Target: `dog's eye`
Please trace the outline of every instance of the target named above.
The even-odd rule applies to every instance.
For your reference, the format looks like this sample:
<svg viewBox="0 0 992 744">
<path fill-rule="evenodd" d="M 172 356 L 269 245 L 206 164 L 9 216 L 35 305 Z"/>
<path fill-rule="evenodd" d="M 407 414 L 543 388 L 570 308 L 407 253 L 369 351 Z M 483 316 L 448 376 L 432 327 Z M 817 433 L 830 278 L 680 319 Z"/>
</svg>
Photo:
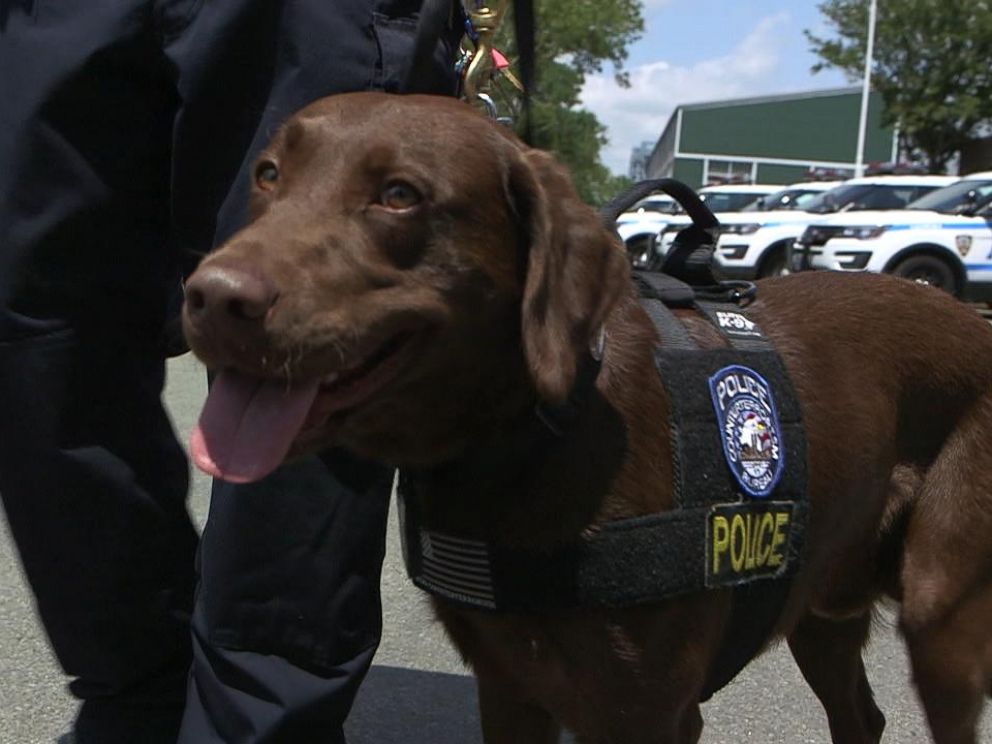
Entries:
<svg viewBox="0 0 992 744">
<path fill-rule="evenodd" d="M 387 208 L 395 210 L 407 210 L 419 204 L 422 200 L 422 195 L 415 187 L 408 183 L 401 181 L 393 181 L 386 185 L 380 195 L 380 203 Z"/>
<path fill-rule="evenodd" d="M 259 163 L 255 171 L 255 179 L 258 186 L 263 189 L 271 189 L 278 180 L 279 176 L 278 168 L 274 162 L 266 160 Z"/>
</svg>

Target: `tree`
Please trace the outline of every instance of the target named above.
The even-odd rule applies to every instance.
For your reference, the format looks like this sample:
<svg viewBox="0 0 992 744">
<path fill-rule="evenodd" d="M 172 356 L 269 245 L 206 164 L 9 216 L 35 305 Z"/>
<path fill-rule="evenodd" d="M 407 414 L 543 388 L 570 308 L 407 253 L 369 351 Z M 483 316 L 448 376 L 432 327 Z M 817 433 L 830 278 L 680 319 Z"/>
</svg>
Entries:
<svg viewBox="0 0 992 744">
<path fill-rule="evenodd" d="M 533 145 L 554 152 L 571 170 L 577 189 L 584 200 L 593 205 L 603 204 L 631 183 L 629 179 L 612 175 L 600 159 L 600 150 L 606 143 L 605 128 L 591 112 L 580 108 L 579 95 L 587 75 L 600 72 L 607 63 L 613 66 L 617 82 L 622 85 L 628 84 L 623 68 L 628 46 L 643 30 L 640 0 L 537 0 L 535 4 L 536 43 L 535 56 L 537 86 L 531 98 Z M 512 32 L 512 17 L 507 15 L 497 37 L 497 46 L 515 59 L 517 54 Z"/>
<path fill-rule="evenodd" d="M 871 82 L 885 102 L 887 123 L 896 125 L 909 148 L 923 153 L 932 172 L 942 172 L 953 155 L 992 121 L 992 2 L 988 0 L 879 0 Z M 822 38 L 805 31 L 813 52 L 821 58 L 813 72 L 830 67 L 841 69 L 853 80 L 861 79 L 864 70 L 869 0 L 826 0 L 818 6 L 835 32 L 836 38 Z"/>
</svg>

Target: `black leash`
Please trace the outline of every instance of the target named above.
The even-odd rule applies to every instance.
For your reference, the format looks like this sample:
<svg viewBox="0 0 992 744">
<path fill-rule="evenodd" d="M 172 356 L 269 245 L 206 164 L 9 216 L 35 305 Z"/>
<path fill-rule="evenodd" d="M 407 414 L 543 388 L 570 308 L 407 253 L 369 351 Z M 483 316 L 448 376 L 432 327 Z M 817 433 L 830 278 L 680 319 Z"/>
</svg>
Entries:
<svg viewBox="0 0 992 744">
<path fill-rule="evenodd" d="M 411 63 L 401 93 L 415 93 L 426 92 L 428 82 L 431 78 L 431 69 L 434 52 L 438 42 L 444 35 L 445 28 L 452 20 L 454 9 L 452 0 L 423 0 L 418 20 Z"/>
<path fill-rule="evenodd" d="M 523 86 L 523 122 L 520 130 L 524 141 L 529 145 L 533 145 L 533 124 L 531 102 L 531 97 L 536 88 L 535 69 L 535 20 L 533 0 L 514 0 L 514 29 L 518 46 L 520 79 Z"/>
</svg>

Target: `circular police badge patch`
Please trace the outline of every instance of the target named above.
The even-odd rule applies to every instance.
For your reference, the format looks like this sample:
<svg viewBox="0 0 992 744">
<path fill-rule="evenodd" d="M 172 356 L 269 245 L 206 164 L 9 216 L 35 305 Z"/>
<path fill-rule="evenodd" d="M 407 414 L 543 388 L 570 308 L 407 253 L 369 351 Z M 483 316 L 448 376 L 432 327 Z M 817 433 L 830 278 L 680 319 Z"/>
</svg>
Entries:
<svg viewBox="0 0 992 744">
<path fill-rule="evenodd" d="M 744 366 L 732 365 L 719 370 L 708 380 L 720 430 L 724 453 L 731 471 L 746 493 L 761 498 L 768 496 L 776 486 L 783 472 L 784 456 L 781 439 L 781 429 L 770 386 L 759 373 Z"/>
</svg>

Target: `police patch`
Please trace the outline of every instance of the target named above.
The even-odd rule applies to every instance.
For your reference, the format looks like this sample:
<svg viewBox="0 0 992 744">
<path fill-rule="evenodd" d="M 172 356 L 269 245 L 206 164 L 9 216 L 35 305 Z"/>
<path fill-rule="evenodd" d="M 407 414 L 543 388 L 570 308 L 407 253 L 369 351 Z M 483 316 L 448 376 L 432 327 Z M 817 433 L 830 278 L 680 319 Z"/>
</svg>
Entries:
<svg viewBox="0 0 992 744">
<path fill-rule="evenodd" d="M 741 504 L 718 504 L 710 510 L 707 528 L 707 562 L 706 583 L 707 587 L 736 586 L 756 579 L 778 577 L 789 568 L 790 561 L 790 538 L 793 516 L 793 503 L 766 500 L 748 502 Z"/>
<path fill-rule="evenodd" d="M 770 386 L 761 375 L 748 367 L 733 364 L 716 372 L 708 381 L 720 430 L 724 453 L 730 469 L 744 491 L 754 497 L 765 498 L 773 491 L 783 473 L 784 455 L 781 439 L 781 429 Z"/>
</svg>

